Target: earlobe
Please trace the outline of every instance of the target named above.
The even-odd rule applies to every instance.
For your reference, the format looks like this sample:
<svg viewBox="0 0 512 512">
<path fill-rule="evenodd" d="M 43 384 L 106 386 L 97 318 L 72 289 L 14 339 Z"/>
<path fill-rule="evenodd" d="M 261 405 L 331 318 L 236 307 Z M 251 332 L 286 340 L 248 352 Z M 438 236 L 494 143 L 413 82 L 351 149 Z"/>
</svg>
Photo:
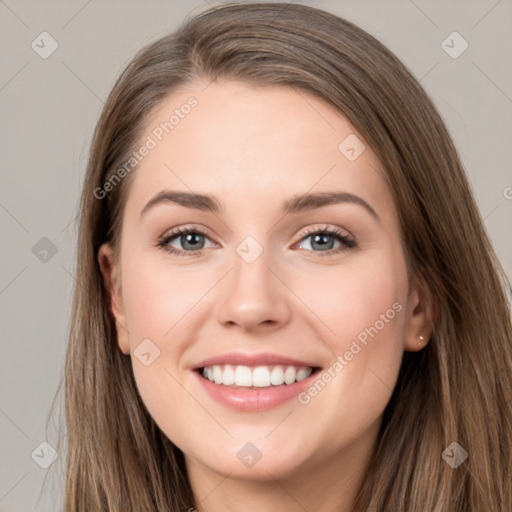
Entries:
<svg viewBox="0 0 512 512">
<path fill-rule="evenodd" d="M 422 280 L 410 291 L 407 310 L 408 314 L 405 336 L 405 341 L 404 350 L 415 352 L 421 350 L 428 344 L 433 331 L 434 324 L 437 314 L 437 303 L 435 298 L 427 284 Z"/>
<path fill-rule="evenodd" d="M 120 272 L 119 264 L 115 259 L 112 248 L 107 244 L 103 244 L 98 251 L 98 261 L 102 273 L 105 286 L 109 300 L 109 308 L 116 325 L 118 344 L 124 354 L 130 354 L 127 325 L 122 298 Z"/>
</svg>

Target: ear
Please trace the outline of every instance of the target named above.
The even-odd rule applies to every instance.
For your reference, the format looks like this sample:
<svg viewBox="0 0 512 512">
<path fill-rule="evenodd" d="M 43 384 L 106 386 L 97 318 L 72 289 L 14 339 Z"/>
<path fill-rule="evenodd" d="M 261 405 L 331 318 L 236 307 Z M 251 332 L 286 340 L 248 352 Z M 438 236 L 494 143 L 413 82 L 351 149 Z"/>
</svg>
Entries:
<svg viewBox="0 0 512 512">
<path fill-rule="evenodd" d="M 115 321 L 116 326 L 118 346 L 124 354 L 130 354 L 128 332 L 121 290 L 121 280 L 120 265 L 114 256 L 112 248 L 107 244 L 103 244 L 98 251 L 98 261 L 103 277 L 106 289 L 109 297 L 110 311 Z"/>
<path fill-rule="evenodd" d="M 408 299 L 405 339 L 404 350 L 415 352 L 424 348 L 428 343 L 432 334 L 434 325 L 437 315 L 437 302 L 428 285 L 422 278 L 416 277 L 413 281 Z"/>
</svg>

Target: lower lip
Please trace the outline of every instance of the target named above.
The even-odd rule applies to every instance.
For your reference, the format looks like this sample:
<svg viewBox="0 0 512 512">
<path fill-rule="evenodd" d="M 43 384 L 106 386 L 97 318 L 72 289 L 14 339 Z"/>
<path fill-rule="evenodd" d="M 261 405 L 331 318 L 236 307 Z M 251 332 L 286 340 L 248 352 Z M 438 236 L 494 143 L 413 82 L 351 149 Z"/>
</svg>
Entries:
<svg viewBox="0 0 512 512">
<path fill-rule="evenodd" d="M 318 370 L 303 380 L 289 385 L 285 384 L 277 386 L 262 388 L 236 388 L 214 383 L 203 377 L 196 371 L 193 372 L 207 393 L 216 401 L 221 404 L 240 411 L 262 411 L 271 409 L 280 405 L 297 396 L 308 387 L 317 376 Z"/>
</svg>

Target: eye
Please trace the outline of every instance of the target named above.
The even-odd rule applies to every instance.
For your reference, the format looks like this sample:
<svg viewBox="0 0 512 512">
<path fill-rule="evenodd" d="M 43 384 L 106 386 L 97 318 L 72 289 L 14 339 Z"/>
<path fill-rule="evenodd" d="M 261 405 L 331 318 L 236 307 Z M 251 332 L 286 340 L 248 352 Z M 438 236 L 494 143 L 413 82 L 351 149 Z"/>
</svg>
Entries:
<svg viewBox="0 0 512 512">
<path fill-rule="evenodd" d="M 158 242 L 158 246 L 172 254 L 183 256 L 193 256 L 199 254 L 194 251 L 200 251 L 205 248 L 205 241 L 209 240 L 206 234 L 200 229 L 188 227 L 190 228 L 176 228 L 165 234 Z M 180 244 L 182 248 L 176 248 L 173 244 L 177 243 Z"/>
<path fill-rule="evenodd" d="M 318 256 L 324 256 L 336 254 L 352 248 L 356 247 L 355 241 L 351 238 L 349 234 L 336 229 L 330 229 L 326 227 L 319 229 L 311 229 L 301 233 L 301 239 L 298 245 L 302 245 L 304 240 L 310 240 L 309 243 L 306 243 L 306 247 L 300 247 L 298 248 L 315 251 Z M 338 247 L 334 248 L 336 242 L 340 243 Z"/>
<path fill-rule="evenodd" d="M 336 229 L 331 229 L 325 227 L 306 230 L 300 234 L 301 239 L 298 243 L 300 249 L 309 250 L 314 252 L 319 256 L 327 256 L 343 252 L 344 251 L 356 247 L 356 244 L 349 234 Z M 200 255 L 201 251 L 205 248 L 205 242 L 209 240 L 212 244 L 210 247 L 217 245 L 216 243 L 211 241 L 205 232 L 200 229 L 193 227 L 187 227 L 185 228 L 176 228 L 167 233 L 160 238 L 157 245 L 172 254 L 180 256 L 193 256 Z M 306 247 L 302 247 L 305 241 L 310 240 Z M 333 247 L 337 241 L 339 245 L 337 248 Z M 177 242 L 182 248 L 174 246 Z"/>
</svg>

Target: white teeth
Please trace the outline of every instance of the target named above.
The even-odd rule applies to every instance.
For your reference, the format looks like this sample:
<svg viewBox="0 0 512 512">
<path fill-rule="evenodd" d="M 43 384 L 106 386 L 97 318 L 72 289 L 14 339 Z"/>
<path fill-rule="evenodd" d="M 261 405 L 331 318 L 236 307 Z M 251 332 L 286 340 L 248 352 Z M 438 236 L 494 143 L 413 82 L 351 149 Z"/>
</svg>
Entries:
<svg viewBox="0 0 512 512">
<path fill-rule="evenodd" d="M 222 383 L 225 385 L 231 385 L 235 384 L 235 373 L 233 367 L 230 365 L 224 365 L 223 379 Z"/>
<path fill-rule="evenodd" d="M 213 365 L 215 366 L 202 368 L 202 376 L 214 383 L 230 386 L 262 388 L 272 386 L 279 386 L 285 384 L 289 385 L 303 380 L 310 376 L 313 371 L 311 367 L 305 367 L 283 366 L 279 365 L 273 366 L 260 366 L 256 367 L 225 365 Z"/>
<path fill-rule="evenodd" d="M 276 366 L 272 369 L 271 376 L 271 384 L 274 385 L 282 385 L 284 382 L 284 374 L 282 366 Z"/>
<path fill-rule="evenodd" d="M 221 384 L 223 380 L 223 373 L 221 368 L 217 365 L 213 366 L 213 372 L 214 380 L 216 384 Z"/>
<path fill-rule="evenodd" d="M 312 372 L 312 368 L 302 368 L 298 370 L 296 376 L 296 381 L 298 382 L 310 376 Z"/>
<path fill-rule="evenodd" d="M 284 373 L 284 380 L 286 384 L 292 384 L 295 380 L 296 375 L 296 371 L 294 367 L 292 366 L 288 366 L 290 367 L 287 367 Z"/>
<path fill-rule="evenodd" d="M 265 387 L 270 386 L 271 382 L 270 377 L 270 372 L 267 366 L 261 366 L 260 367 L 256 367 L 253 371 L 252 377 L 253 381 L 253 386 L 258 387 Z"/>
<path fill-rule="evenodd" d="M 235 372 L 235 383 L 237 386 L 250 387 L 252 386 L 252 373 L 250 368 L 246 366 L 237 366 Z"/>
</svg>

